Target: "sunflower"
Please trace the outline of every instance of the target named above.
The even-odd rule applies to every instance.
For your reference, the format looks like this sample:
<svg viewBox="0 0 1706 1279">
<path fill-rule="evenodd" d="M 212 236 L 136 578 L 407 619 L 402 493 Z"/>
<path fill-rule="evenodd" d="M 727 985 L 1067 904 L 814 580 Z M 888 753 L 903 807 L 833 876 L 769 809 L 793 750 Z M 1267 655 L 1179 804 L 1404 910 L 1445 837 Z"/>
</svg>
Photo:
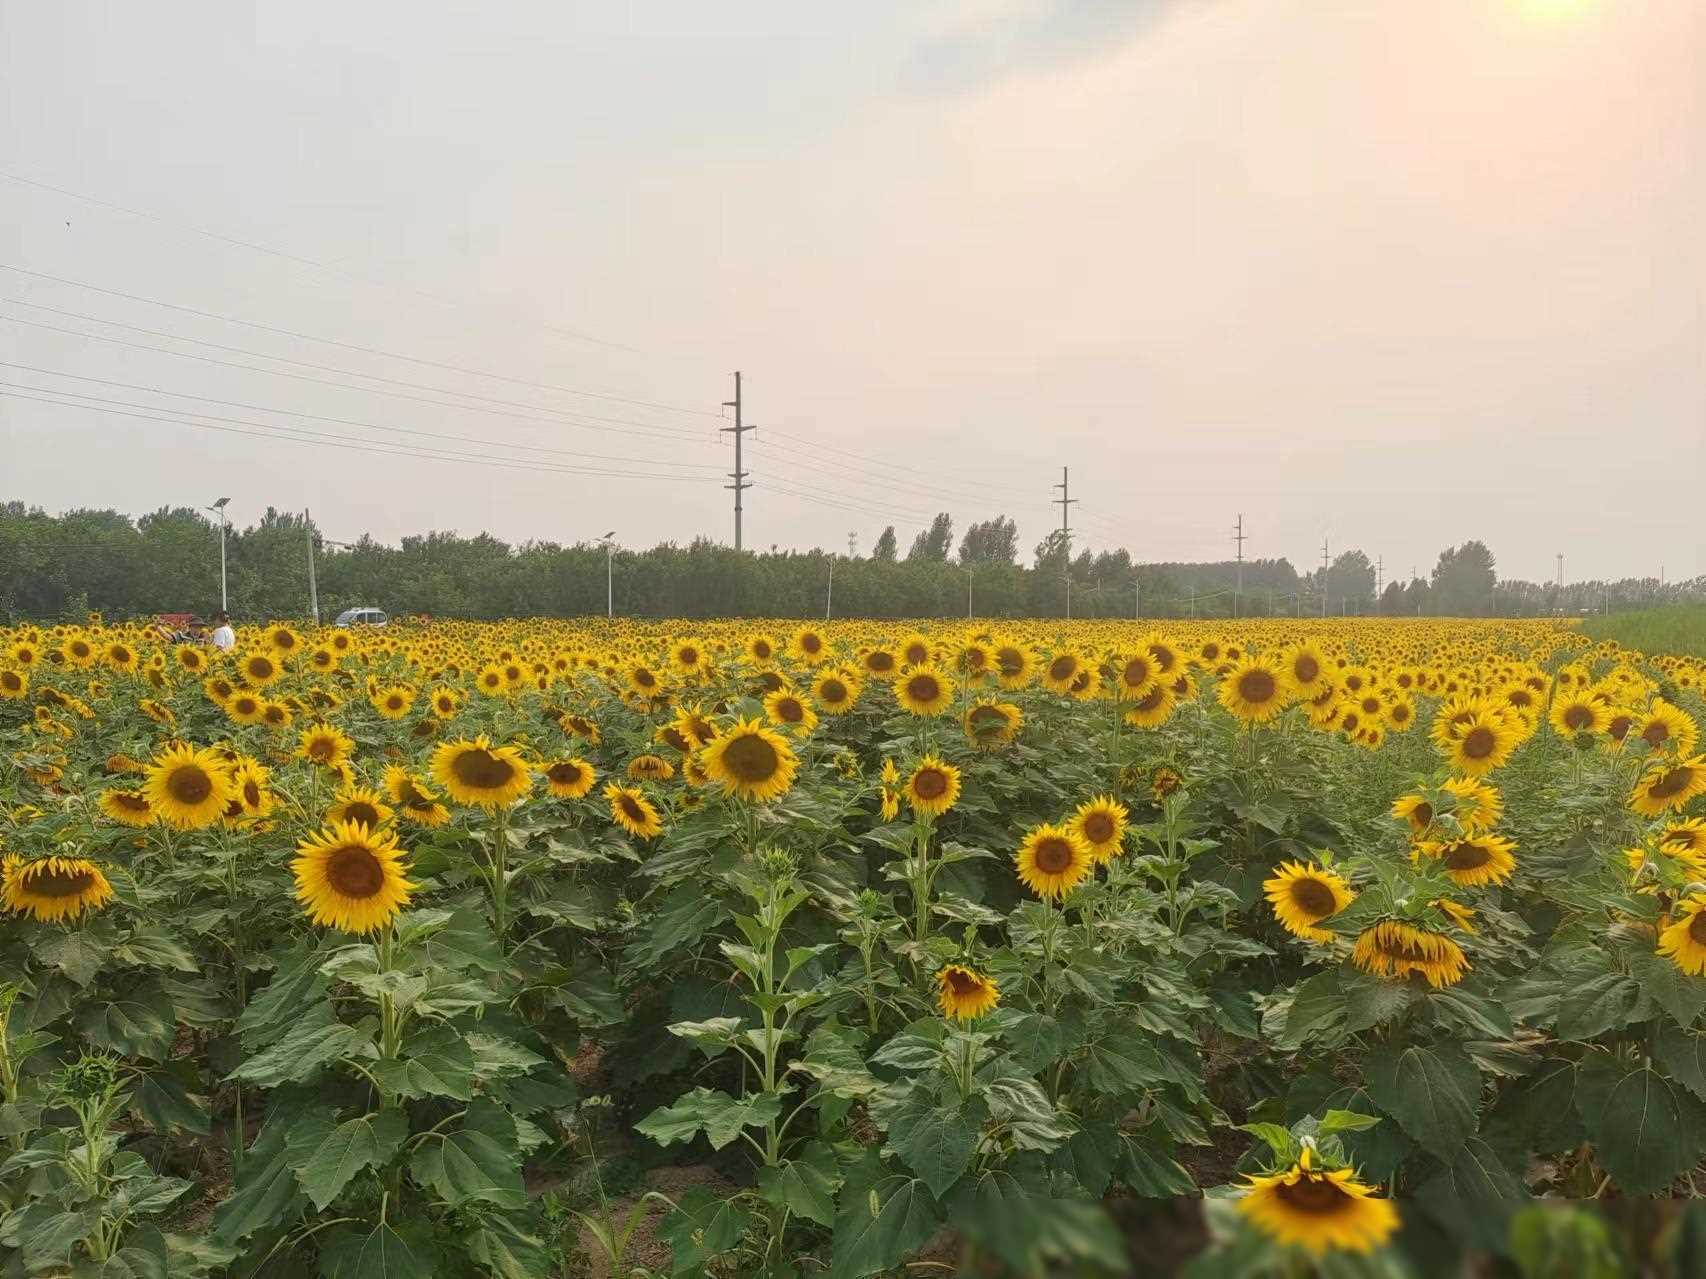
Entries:
<svg viewBox="0 0 1706 1279">
<path fill-rule="evenodd" d="M 348 736 L 334 726 L 322 724 L 303 729 L 299 736 L 297 749 L 293 757 L 330 769 L 336 770 L 354 751 L 354 743 Z"/>
<path fill-rule="evenodd" d="M 1165 723 L 1171 716 L 1177 704 L 1177 699 L 1171 685 L 1157 681 L 1148 690 L 1135 698 L 1125 716 L 1126 722 L 1138 728 L 1156 728 Z"/>
<path fill-rule="evenodd" d="M 403 854 L 393 832 L 350 822 L 338 822 L 301 841 L 291 866 L 296 882 L 296 898 L 303 904 L 313 923 L 355 933 L 368 933 L 388 925 L 409 902 L 414 884 L 407 880 Z"/>
<path fill-rule="evenodd" d="M 686 638 L 676 642 L 671 646 L 670 659 L 677 672 L 683 675 L 693 675 L 710 669 L 711 665 L 710 655 L 702 642 L 694 638 Z"/>
<path fill-rule="evenodd" d="M 7 667 L 9 668 L 0 668 L 0 699 L 11 700 L 20 700 L 27 696 L 31 677 L 27 672 Z"/>
<path fill-rule="evenodd" d="M 436 827 L 446 824 L 450 819 L 449 811 L 437 798 L 436 793 L 427 784 L 398 764 L 388 767 L 384 776 L 384 784 L 393 804 L 397 807 L 403 820 L 427 827 Z"/>
<path fill-rule="evenodd" d="M 861 690 L 860 684 L 847 672 L 838 670 L 821 673 L 812 684 L 812 694 L 825 713 L 834 716 L 842 715 L 851 710 L 857 701 Z"/>
<path fill-rule="evenodd" d="M 1660 846 L 1666 851 L 1679 856 L 1692 855 L 1697 857 L 1706 856 L 1706 818 L 1689 818 L 1671 822 L 1659 836 Z"/>
<path fill-rule="evenodd" d="M 1652 750 L 1670 749 L 1685 757 L 1693 753 L 1699 732 L 1692 718 L 1678 707 L 1661 698 L 1655 700 L 1647 712 L 1633 728 L 1633 738 L 1643 743 Z"/>
<path fill-rule="evenodd" d="M 1157 802 L 1162 802 L 1183 788 L 1185 784 L 1183 776 L 1169 765 L 1156 768 L 1150 779 L 1150 790 L 1153 797 Z"/>
<path fill-rule="evenodd" d="M 381 717 L 388 720 L 398 720 L 406 716 L 411 709 L 416 696 L 415 690 L 405 685 L 398 685 L 380 690 L 370 700 L 371 704 Z"/>
<path fill-rule="evenodd" d="M 1246 723 L 1259 723 L 1267 721 L 1284 710 L 1292 695 L 1290 676 L 1282 665 L 1267 658 L 1251 656 L 1234 665 L 1221 682 L 1217 694 L 1220 705 L 1237 719 Z"/>
<path fill-rule="evenodd" d="M 580 714 L 565 714 L 558 721 L 560 727 L 567 733 L 580 738 L 595 746 L 600 744 L 602 738 L 601 731 L 597 723 L 588 717 Z"/>
<path fill-rule="evenodd" d="M 890 649 L 878 646 L 867 650 L 860 656 L 859 665 L 863 673 L 877 680 L 884 681 L 892 680 L 900 672 L 901 662 Z"/>
<path fill-rule="evenodd" d="M 1474 923 L 1475 909 L 1449 898 L 1437 898 L 1429 904 L 1444 915 L 1457 927 L 1466 932 L 1473 934 L 1478 931 Z"/>
<path fill-rule="evenodd" d="M 1345 908 L 1356 896 L 1341 876 L 1330 870 L 1293 861 L 1285 861 L 1276 866 L 1276 874 L 1264 881 L 1263 888 L 1279 922 L 1288 931 L 1304 939 L 1317 942 L 1331 942 L 1335 934 L 1316 925 Z"/>
<path fill-rule="evenodd" d="M 927 717 L 939 715 L 951 704 L 954 691 L 954 682 L 932 666 L 926 665 L 904 672 L 894 685 L 896 699 L 901 708 L 916 716 Z"/>
<path fill-rule="evenodd" d="M 961 787 L 960 770 L 934 755 L 925 755 L 918 763 L 905 784 L 906 801 L 916 814 L 927 817 L 937 817 L 948 811 L 957 802 Z"/>
<path fill-rule="evenodd" d="M 1472 778 L 1482 777 L 1502 766 L 1509 758 L 1518 743 L 1518 735 L 1506 719 L 1491 712 L 1473 711 L 1458 725 L 1456 735 L 1443 750 L 1450 767 L 1456 772 Z"/>
<path fill-rule="evenodd" d="M 110 788 L 101 792 L 98 803 L 103 813 L 109 818 L 123 825 L 140 828 L 152 825 L 155 819 L 153 810 L 146 797 L 140 789 Z"/>
<path fill-rule="evenodd" d="M 984 696 L 966 710 L 963 721 L 965 735 L 972 746 L 981 751 L 992 751 L 1009 744 L 1016 739 L 1023 725 L 1023 712 L 1017 705 Z"/>
<path fill-rule="evenodd" d="M 995 979 L 981 975 L 962 965 L 948 963 L 936 973 L 938 985 L 938 1003 L 944 1017 L 951 1020 L 966 1021 L 973 1020 L 992 1010 L 999 1003 L 999 989 Z"/>
<path fill-rule="evenodd" d="M 85 636 L 74 635 L 61 646 L 60 652 L 66 664 L 75 669 L 85 669 L 91 666 L 97 658 L 96 649 Z"/>
<path fill-rule="evenodd" d="M 1637 783 L 1629 803 L 1631 809 L 1642 816 L 1657 817 L 1668 811 L 1679 810 L 1697 796 L 1706 792 L 1706 755 L 1669 762 L 1662 761 L 1649 767 Z"/>
<path fill-rule="evenodd" d="M 1512 854 L 1515 844 L 1511 840 L 1489 834 L 1476 834 L 1452 841 L 1424 842 L 1417 846 L 1414 856 L 1425 856 L 1442 861 L 1450 878 L 1460 886 L 1471 887 L 1504 883 L 1514 873 L 1516 862 Z"/>
<path fill-rule="evenodd" d="M 163 822 L 179 830 L 193 830 L 210 826 L 219 820 L 232 796 L 229 774 L 225 761 L 212 751 L 178 743 L 155 758 L 148 771 L 142 789 L 150 805 Z"/>
<path fill-rule="evenodd" d="M 508 691 L 503 665 L 496 663 L 484 665 L 475 678 L 475 687 L 482 694 L 492 697 L 503 697 Z"/>
<path fill-rule="evenodd" d="M 883 821 L 891 822 L 898 816 L 900 805 L 900 796 L 898 792 L 886 786 L 880 788 L 881 792 L 880 805 L 880 813 Z"/>
<path fill-rule="evenodd" d="M 455 802 L 494 810 L 505 807 L 528 792 L 532 784 L 527 766 L 513 747 L 492 745 L 483 734 L 471 741 L 464 739 L 440 745 L 434 752 L 431 761 L 431 774 Z"/>
<path fill-rule="evenodd" d="M 663 827 L 657 810 L 638 788 L 621 786 L 611 783 L 606 785 L 603 793 L 609 802 L 612 821 L 630 834 L 642 839 L 650 840 L 661 834 Z"/>
<path fill-rule="evenodd" d="M 1497 789 L 1490 784 L 1467 778 L 1448 778 L 1441 785 L 1441 790 L 1454 798 L 1454 814 L 1465 831 L 1470 833 L 1492 827 L 1499 821 L 1503 811 L 1502 797 Z"/>
<path fill-rule="evenodd" d="M 1155 657 L 1146 650 L 1114 659 L 1114 679 L 1113 684 L 1116 695 L 1123 700 L 1137 700 L 1149 693 L 1161 680 L 1161 672 Z"/>
<path fill-rule="evenodd" d="M 579 757 L 571 757 L 557 760 L 543 769 L 542 774 L 549 793 L 559 798 L 574 799 L 582 798 L 589 793 L 596 780 L 596 771 L 591 764 Z"/>
<path fill-rule="evenodd" d="M 776 657 L 776 643 L 768 634 L 755 633 L 747 637 L 744 646 L 745 654 L 751 663 L 761 666 L 771 663 Z"/>
<path fill-rule="evenodd" d="M 431 712 L 440 719 L 445 720 L 453 718 L 459 710 L 461 699 L 457 691 L 449 687 L 441 685 L 433 690 L 431 697 Z"/>
<path fill-rule="evenodd" d="M 1023 688 L 1030 682 L 1036 660 L 1035 655 L 1027 645 L 1011 640 L 1001 640 L 994 645 L 989 655 L 989 660 L 1001 689 L 1011 691 Z"/>
<path fill-rule="evenodd" d="M 313 670 L 323 674 L 332 672 L 338 669 L 339 663 L 339 656 L 336 650 L 328 646 L 323 645 L 314 649 L 309 656 L 308 663 Z"/>
<path fill-rule="evenodd" d="M 1045 823 L 1037 826 L 1027 833 L 1016 855 L 1019 879 L 1041 897 L 1059 899 L 1078 885 L 1092 870 L 1096 860 L 1082 838 L 1068 827 Z"/>
<path fill-rule="evenodd" d="M 1352 960 L 1357 967 L 1377 976 L 1403 979 L 1418 972 L 1436 989 L 1456 984 L 1470 968 L 1469 961 L 1457 943 L 1443 934 L 1388 918 L 1361 932 L 1353 949 Z"/>
<path fill-rule="evenodd" d="M 394 815 L 394 810 L 384 802 L 377 790 L 352 786 L 341 789 L 334 804 L 325 814 L 324 823 L 329 826 L 347 823 L 377 830 L 387 824 Z"/>
<path fill-rule="evenodd" d="M 84 859 L 53 856 L 30 861 L 9 857 L 0 879 L 0 903 L 10 910 L 31 915 L 36 921 L 49 923 L 76 918 L 86 910 L 100 909 L 113 898 L 115 892 L 99 867 Z"/>
<path fill-rule="evenodd" d="M 245 757 L 234 766 L 231 773 L 234 800 L 240 805 L 245 815 L 256 818 L 264 817 L 271 813 L 275 801 L 269 786 L 269 770 L 255 760 Z"/>
<path fill-rule="evenodd" d="M 1297 696 L 1310 699 L 1332 683 L 1329 661 L 1314 644 L 1305 642 L 1292 647 L 1287 653 L 1284 662 L 1285 671 Z"/>
<path fill-rule="evenodd" d="M 798 657 L 809 665 L 816 665 L 826 660 L 830 653 L 828 641 L 818 630 L 812 627 L 803 627 L 796 631 L 790 642 L 790 650 Z"/>
<path fill-rule="evenodd" d="M 130 672 L 135 670 L 138 664 L 138 655 L 133 647 L 123 641 L 115 640 L 108 644 L 103 654 L 103 660 L 107 666 L 114 670 L 122 672 Z"/>
<path fill-rule="evenodd" d="M 1553 701 L 1548 719 L 1555 732 L 1561 737 L 1573 737 L 1583 733 L 1595 735 L 1606 730 L 1613 709 L 1587 693 L 1577 693 L 1558 697 Z"/>
<path fill-rule="evenodd" d="M 1100 795 L 1080 805 L 1067 826 L 1082 839 L 1097 863 L 1105 863 L 1121 853 L 1129 815 L 1128 810 L 1110 795 Z"/>
<path fill-rule="evenodd" d="M 225 701 L 224 708 L 226 715 L 239 725 L 253 725 L 261 722 L 265 715 L 266 701 L 256 693 L 246 690 L 235 692 Z"/>
<path fill-rule="evenodd" d="M 779 797 L 791 788 L 798 764 L 797 758 L 787 740 L 756 719 L 738 722 L 701 751 L 700 760 L 709 776 L 729 792 L 747 800 L 763 802 Z"/>
<path fill-rule="evenodd" d="M 1410 793 L 1401 797 L 1393 803 L 1390 812 L 1393 817 L 1407 822 L 1413 836 L 1419 839 L 1428 833 L 1435 819 L 1434 803 L 1426 793 Z"/>
<path fill-rule="evenodd" d="M 807 703 L 789 689 L 778 689 L 764 698 L 763 704 L 768 721 L 778 727 L 808 734 L 818 723 L 817 715 Z"/>
<path fill-rule="evenodd" d="M 1055 655 L 1042 669 L 1042 682 L 1045 688 L 1055 693 L 1069 693 L 1081 672 L 1084 664 L 1082 658 L 1073 652 L 1065 651 Z"/>
<path fill-rule="evenodd" d="M 1238 1201 L 1238 1211 L 1259 1231 L 1281 1246 L 1299 1246 L 1316 1258 L 1330 1251 L 1367 1253 L 1383 1245 L 1397 1229 L 1400 1217 L 1391 1200 L 1373 1196 L 1375 1188 L 1356 1181 L 1352 1168 L 1315 1169 L 1312 1149 L 1306 1145 L 1295 1164 L 1281 1173 L 1249 1176 L 1250 1185 Z"/>
<path fill-rule="evenodd" d="M 266 687 L 281 678 L 284 672 L 278 657 L 272 652 L 256 650 L 239 659 L 238 669 L 243 679 L 250 687 L 257 688 Z"/>
<path fill-rule="evenodd" d="M 667 759 L 655 754 L 647 753 L 635 757 L 627 766 L 627 775 L 630 780 L 650 780 L 659 781 L 668 780 L 674 776 L 675 768 Z"/>
<path fill-rule="evenodd" d="M 1685 973 L 1692 975 L 1706 974 L 1706 894 L 1692 893 L 1677 904 L 1672 913 L 1672 922 L 1659 933 L 1657 953 L 1668 957 Z"/>
<path fill-rule="evenodd" d="M 199 675 L 207 669 L 208 663 L 206 654 L 199 646 L 187 643 L 178 645 L 175 651 L 175 656 L 180 668 L 190 674 Z"/>
</svg>

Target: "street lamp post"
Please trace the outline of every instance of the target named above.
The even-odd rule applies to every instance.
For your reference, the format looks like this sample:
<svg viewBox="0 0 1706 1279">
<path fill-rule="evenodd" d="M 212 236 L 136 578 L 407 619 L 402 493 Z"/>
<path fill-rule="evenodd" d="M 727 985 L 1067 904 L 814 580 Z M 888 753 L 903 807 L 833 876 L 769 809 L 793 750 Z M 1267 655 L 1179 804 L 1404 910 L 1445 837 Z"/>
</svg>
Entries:
<svg viewBox="0 0 1706 1279">
<path fill-rule="evenodd" d="M 204 508 L 216 512 L 220 520 L 220 543 L 221 612 L 228 612 L 227 572 L 226 557 L 226 530 L 228 522 L 225 509 L 230 501 L 229 497 L 221 497 L 211 506 Z"/>
<path fill-rule="evenodd" d="M 607 532 L 596 540 L 598 544 L 604 546 L 607 552 L 607 619 L 613 619 L 613 577 L 614 529 Z"/>
</svg>

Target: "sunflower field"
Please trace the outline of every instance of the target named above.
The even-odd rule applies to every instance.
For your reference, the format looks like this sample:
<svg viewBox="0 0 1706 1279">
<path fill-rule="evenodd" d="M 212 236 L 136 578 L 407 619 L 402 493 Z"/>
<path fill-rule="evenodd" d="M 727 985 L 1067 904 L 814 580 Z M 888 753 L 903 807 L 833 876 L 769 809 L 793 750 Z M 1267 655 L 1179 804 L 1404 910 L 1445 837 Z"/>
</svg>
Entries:
<svg viewBox="0 0 1706 1279">
<path fill-rule="evenodd" d="M 931 624 L 445 622 L 368 632 L 252 626 L 225 655 L 91 617 L 87 624 L 0 630 L 0 1278 L 395 1277 L 1029 1275 L 1589 1275 L 1706 1273 L 1706 1216 L 1694 1212 L 1706 1150 L 1706 658 L 1634 651 L 1557 622 L 1361 621 Z"/>
</svg>

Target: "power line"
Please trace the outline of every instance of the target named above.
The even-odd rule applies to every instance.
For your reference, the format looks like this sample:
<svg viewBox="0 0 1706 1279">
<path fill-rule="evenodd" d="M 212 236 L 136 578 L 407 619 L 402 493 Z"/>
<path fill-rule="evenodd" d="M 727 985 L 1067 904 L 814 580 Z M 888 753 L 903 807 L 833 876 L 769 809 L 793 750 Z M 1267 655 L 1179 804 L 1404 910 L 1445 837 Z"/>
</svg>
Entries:
<svg viewBox="0 0 1706 1279">
<path fill-rule="evenodd" d="M 711 417 L 720 415 L 705 410 L 529 380 L 316 335 L 121 291 L 0 262 L 0 269 L 105 295 L 305 341 L 315 342 L 364 354 L 403 361 L 444 371 L 485 378 L 510 384 L 672 412 Z"/>
<path fill-rule="evenodd" d="M 147 211 L 132 208 L 12 173 L 0 171 L 0 178 L 48 191 L 92 205 L 150 221 L 317 270 L 355 280 L 367 285 L 413 294 L 444 305 L 465 308 L 477 306 L 495 310 L 503 309 L 490 302 L 471 302 L 354 271 L 256 242 L 245 240 Z M 651 354 L 636 347 L 532 319 L 524 319 L 519 322 L 526 326 L 593 344 L 640 354 Z"/>
<path fill-rule="evenodd" d="M 369 387 L 139 343 L 2 314 L 0 320 L 93 341 L 99 341 L 168 356 L 368 394 L 374 394 L 466 412 L 474 411 L 555 425 L 567 425 L 590 430 L 609 430 L 608 426 L 588 426 L 586 422 L 606 422 L 629 427 L 631 433 L 673 440 L 701 440 L 697 433 L 577 412 L 497 399 L 371 375 L 330 366 L 305 365 L 357 377 L 503 405 L 510 405 L 552 415 L 543 417 L 475 404 L 461 404 Z M 240 348 L 223 347 L 165 332 L 62 312 L 103 324 L 173 340 L 211 346 L 289 363 L 306 364 Z M 14 301 L 0 297 L 0 302 Z"/>
<path fill-rule="evenodd" d="M 766 428 L 770 435 L 794 440 L 818 450 L 865 463 L 869 466 L 889 470 L 908 477 L 914 472 L 910 469 L 842 449 L 777 428 Z M 986 483 L 983 487 L 1020 496 L 1030 496 L 1033 490 L 1022 488 Z"/>
<path fill-rule="evenodd" d="M 667 461 L 656 459 L 583 453 L 509 441 L 429 431 L 418 428 L 400 428 L 340 417 L 308 413 L 292 409 L 234 401 L 140 384 L 134 384 L 0 360 L 0 368 L 10 368 L 117 388 L 267 413 L 276 413 L 309 420 L 349 425 L 362 429 L 440 439 L 489 447 L 493 446 L 574 458 L 699 470 L 717 470 L 717 464 Z M 54 394 L 75 394 L 51 388 L 35 388 Z M 164 407 L 161 411 L 179 411 Z"/>
<path fill-rule="evenodd" d="M 705 483 L 704 477 L 603 470 L 533 462 L 508 463 L 482 456 L 428 450 L 401 445 L 359 443 L 325 433 L 261 423 L 250 423 L 237 427 L 213 425 L 218 421 L 236 421 L 197 414 L 175 416 L 159 411 L 151 414 L 132 410 L 104 407 L 99 403 L 76 403 L 68 399 L 49 399 L 9 389 L 0 389 L 1 396 L 69 408 L 100 412 L 148 421 L 167 422 L 230 434 L 300 443 L 394 456 L 503 469 L 596 476 L 607 478 L 638 479 Z M 93 400 L 98 398 L 77 395 L 76 399 Z M 212 419 L 206 422 L 189 419 L 204 417 Z M 1 388 L 17 385 L 0 382 Z M 69 397 L 75 393 L 51 393 Z M 323 439 L 307 438 L 315 436 L 327 436 Z"/>
<path fill-rule="evenodd" d="M 1061 506 L 1061 531 L 1068 548 L 1070 547 L 1069 506 L 1076 503 L 1078 499 L 1070 499 L 1069 494 L 1069 475 L 1067 466 L 1062 466 L 1062 473 L 1063 478 L 1061 482 L 1050 487 L 1061 489 L 1062 495 L 1061 499 L 1054 499 L 1052 504 L 1057 504 Z"/>
<path fill-rule="evenodd" d="M 962 503 L 988 502 L 988 495 L 978 496 L 963 490 L 955 490 L 898 479 L 893 480 L 862 467 L 850 466 L 827 460 L 820 462 L 811 459 L 803 452 L 767 439 L 759 442 L 762 450 L 779 450 L 790 465 L 799 466 L 845 482 L 849 472 L 868 476 L 874 482 L 890 488 L 911 490 L 925 496 L 931 496 Z M 1019 504 L 1018 509 L 1033 510 L 1043 509 L 1042 503 Z M 1006 507 L 1016 504 L 998 502 L 991 504 Z"/>
</svg>

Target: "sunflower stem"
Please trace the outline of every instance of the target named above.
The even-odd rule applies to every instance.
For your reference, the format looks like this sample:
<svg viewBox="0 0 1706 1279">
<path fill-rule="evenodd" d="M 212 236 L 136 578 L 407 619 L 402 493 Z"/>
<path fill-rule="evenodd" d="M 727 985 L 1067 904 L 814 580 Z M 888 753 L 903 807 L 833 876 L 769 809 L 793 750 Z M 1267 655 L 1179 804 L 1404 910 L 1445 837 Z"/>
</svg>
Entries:
<svg viewBox="0 0 1706 1279">
<path fill-rule="evenodd" d="M 494 925 L 500 956 L 507 956 L 507 864 L 509 808 L 507 803 L 499 807 L 496 818 L 491 866 Z"/>
</svg>

